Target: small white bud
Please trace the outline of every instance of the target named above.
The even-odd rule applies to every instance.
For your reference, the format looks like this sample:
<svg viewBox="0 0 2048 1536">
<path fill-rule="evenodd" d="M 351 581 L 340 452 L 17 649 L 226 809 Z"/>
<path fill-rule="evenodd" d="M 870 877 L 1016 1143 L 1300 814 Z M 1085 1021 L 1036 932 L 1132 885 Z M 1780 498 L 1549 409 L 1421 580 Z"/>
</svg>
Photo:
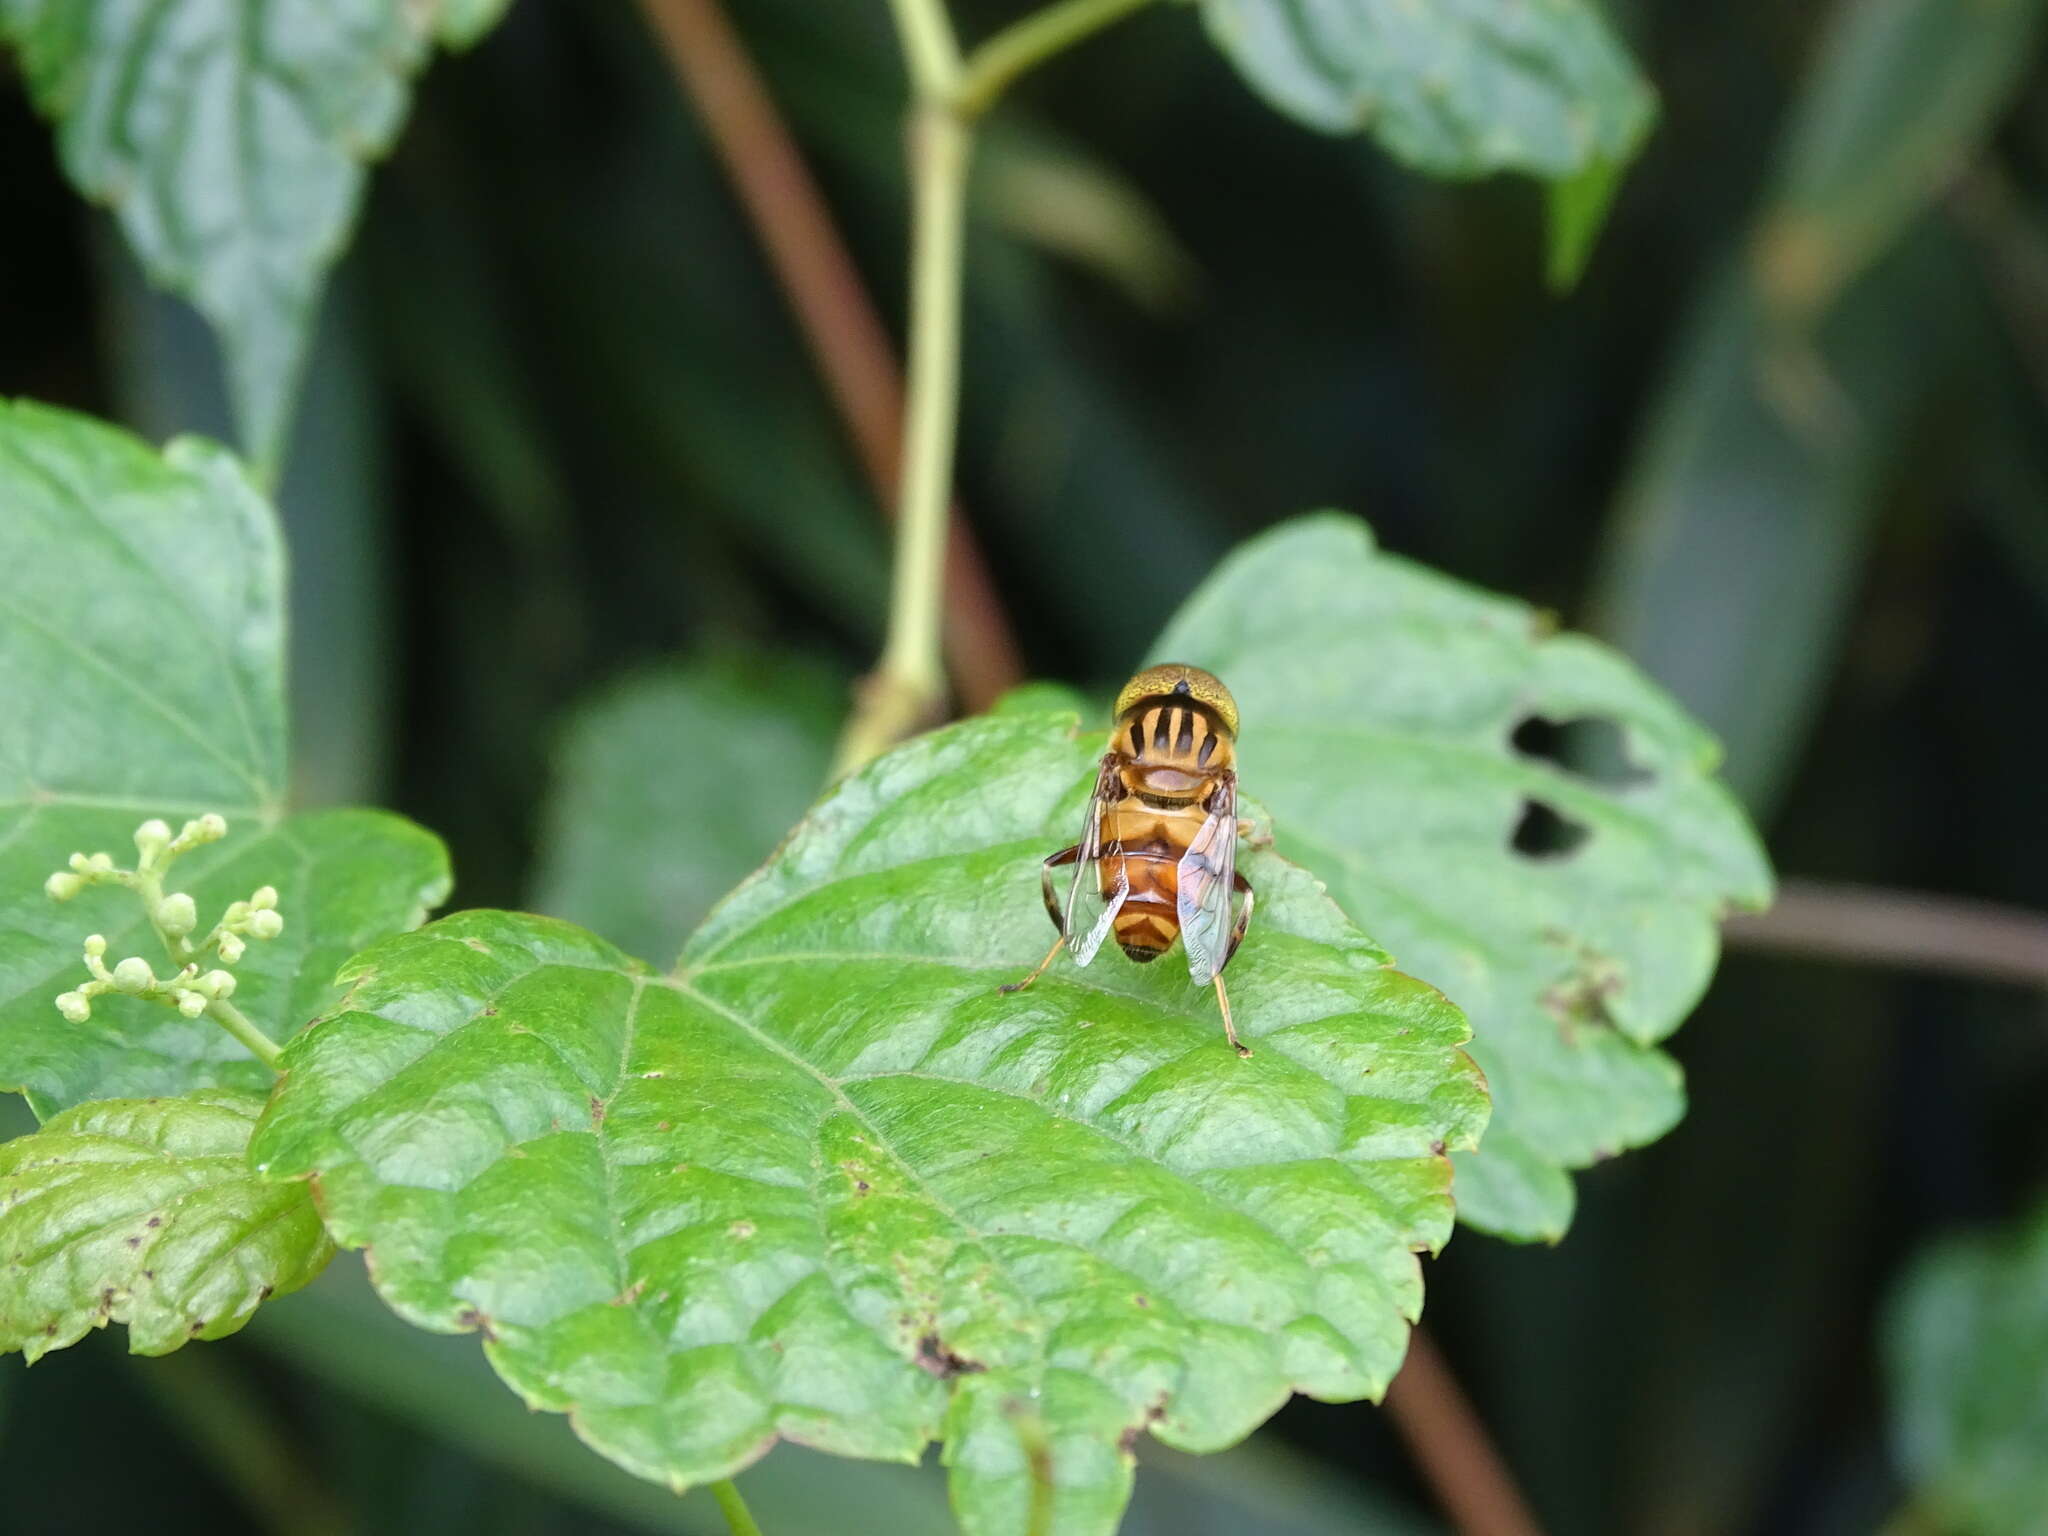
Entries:
<svg viewBox="0 0 2048 1536">
<path fill-rule="evenodd" d="M 245 942 L 238 936 L 232 933 L 222 934 L 218 944 L 218 951 L 222 961 L 230 965 L 238 962 L 245 954 Z"/>
<path fill-rule="evenodd" d="M 83 852 L 73 852 L 69 857 L 67 862 L 70 869 L 82 875 L 91 871 L 92 867 L 91 862 Z"/>
<path fill-rule="evenodd" d="M 225 928 L 232 930 L 242 928 L 245 924 L 251 910 L 249 903 L 245 901 L 234 901 L 228 906 L 222 921 Z"/>
<path fill-rule="evenodd" d="M 113 968 L 112 979 L 115 986 L 124 993 L 139 994 L 146 991 L 155 984 L 156 979 L 148 962 L 140 957 L 132 956 L 122 960 Z"/>
<path fill-rule="evenodd" d="M 104 852 L 94 852 L 87 861 L 87 867 L 90 872 L 103 874 L 112 872 L 115 866 L 110 855 Z"/>
<path fill-rule="evenodd" d="M 233 995 L 237 986 L 237 978 L 227 970 L 216 969 L 208 972 L 194 984 L 197 988 L 216 998 L 227 998 Z"/>
<path fill-rule="evenodd" d="M 167 823 L 160 819 L 152 818 L 141 824 L 134 833 L 134 842 L 142 858 L 146 861 L 153 860 L 170 843 L 172 835 Z"/>
<path fill-rule="evenodd" d="M 268 940 L 277 937 L 281 932 L 284 925 L 282 917 L 273 910 L 257 910 L 250 914 L 247 926 L 251 935 L 259 939 Z"/>
<path fill-rule="evenodd" d="M 199 992 L 190 990 L 179 990 L 174 995 L 177 1009 L 186 1018 L 195 1018 L 204 1012 L 208 1004 L 208 999 Z"/>
<path fill-rule="evenodd" d="M 60 871 L 49 876 L 45 883 L 45 892 L 51 899 L 61 902 L 70 900 L 82 889 L 84 883 L 80 876 L 74 873 Z"/>
<path fill-rule="evenodd" d="M 269 910 L 277 907 L 278 893 L 274 887 L 267 885 L 258 889 L 249 900 L 249 906 L 256 910 Z"/>
<path fill-rule="evenodd" d="M 91 1007 L 89 999 L 82 993 L 77 991 L 69 991 L 59 995 L 55 1001 L 57 1009 L 63 1017 L 73 1023 L 83 1023 L 91 1017 Z"/>
<path fill-rule="evenodd" d="M 104 955 L 107 946 L 107 942 L 103 935 L 91 934 L 84 941 L 83 948 L 86 955 L 93 958 L 98 958 Z"/>
<path fill-rule="evenodd" d="M 196 906 L 191 896 L 183 893 L 174 893 L 165 897 L 157 907 L 155 917 L 157 925 L 167 934 L 173 937 L 182 937 L 192 932 L 198 921 Z"/>
<path fill-rule="evenodd" d="M 198 831 L 195 841 L 204 842 L 217 841 L 225 836 L 228 830 L 228 826 L 224 818 L 216 813 L 208 812 L 201 816 L 194 825 Z"/>
</svg>

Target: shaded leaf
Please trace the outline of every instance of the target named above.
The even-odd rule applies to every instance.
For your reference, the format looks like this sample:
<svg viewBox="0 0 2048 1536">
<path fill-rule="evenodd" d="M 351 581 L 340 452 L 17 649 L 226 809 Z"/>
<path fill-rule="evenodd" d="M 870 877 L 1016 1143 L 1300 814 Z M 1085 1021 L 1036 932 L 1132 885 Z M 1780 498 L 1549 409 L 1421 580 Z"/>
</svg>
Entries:
<svg viewBox="0 0 2048 1536">
<path fill-rule="evenodd" d="M 1398 160 L 1432 176 L 1474 177 L 1510 169 L 1562 181 L 1603 162 L 1618 167 L 1631 160 L 1653 117 L 1653 96 L 1591 0 L 1447 0 L 1424 6 L 1393 0 L 1200 0 L 1210 35 L 1257 91 L 1282 112 L 1326 133 L 1369 132 Z"/>
<path fill-rule="evenodd" d="M 339 1241 L 376 1247 L 378 1287 L 401 1315 L 433 1329 L 481 1328 L 498 1371 L 533 1405 L 572 1413 L 584 1438 L 640 1475 L 684 1485 L 731 1474 L 782 1436 L 845 1455 L 908 1460 L 943 1433 L 957 1511 L 969 1532 L 1018 1532 L 1041 1499 L 1063 1533 L 1111 1530 L 1130 1488 L 1128 1440 L 1146 1428 L 1177 1447 L 1212 1450 L 1244 1436 L 1295 1389 L 1337 1400 L 1379 1393 L 1398 1362 L 1422 1292 L 1415 1252 L 1440 1245 L 1452 1220 L 1445 1148 L 1472 1144 L 1486 1111 L 1457 1010 L 1397 971 L 1296 869 L 1258 850 L 1245 863 L 1260 892 L 1257 924 L 1230 972 L 1237 1018 L 1259 1055 L 1243 1063 L 1225 1047 L 1212 1003 L 1176 965 L 1060 967 L 1019 997 L 996 993 L 1043 953 L 1037 866 L 1075 827 L 1100 743 L 1060 717 L 1008 715 L 970 722 L 908 744 L 835 789 L 768 867 L 713 912 L 673 978 L 656 977 L 583 931 L 538 918 L 470 912 L 359 958 L 346 1010 L 295 1041 L 253 1154 L 272 1176 L 314 1176 Z"/>
<path fill-rule="evenodd" d="M 791 661 L 733 659 L 693 664 L 630 678 L 577 710 L 557 755 L 556 780 L 548 805 L 532 895 L 536 910 L 578 922 L 634 953 L 671 957 L 715 902 L 762 863 L 806 809 L 826 778 L 845 693 L 823 670 Z"/>
<path fill-rule="evenodd" d="M 0 407 L 0 674 L 13 680 L 10 729 L 0 734 L 0 1083 L 26 1091 L 40 1116 L 92 1098 L 180 1093 L 218 1083 L 265 1089 L 271 1077 L 215 1025 L 130 998 L 103 997 L 86 1025 L 65 1022 L 52 1000 L 82 977 L 79 943 L 88 931 L 106 934 L 112 954 L 161 959 L 133 896 L 102 886 L 62 906 L 44 897 L 42 881 L 75 851 L 106 851 L 127 862 L 138 822 L 216 811 L 230 819 L 229 839 L 183 857 L 173 883 L 192 892 L 207 917 L 266 882 L 279 888 L 287 928 L 281 939 L 249 947 L 236 1004 L 280 1035 L 333 1004 L 332 975 L 342 960 L 376 938 L 418 923 L 449 887 L 445 854 L 432 835 L 381 811 L 334 810 L 293 817 L 284 812 L 282 563 L 273 515 L 223 449 L 182 439 L 160 454 L 128 435 L 81 417 L 25 404 Z"/>
<path fill-rule="evenodd" d="M 2048 1208 L 2009 1232 L 1949 1241 L 1922 1255 L 1903 1280 L 1888 1312 L 1885 1343 L 1890 1371 L 1896 1452 L 1918 1503 L 1944 1528 L 1984 1536 L 2019 1536 L 2039 1530 L 2042 1510 L 2048 1509 L 2048 1462 L 2041 1453 L 2048 1440 Z"/>
<path fill-rule="evenodd" d="M 1570 1185 L 1563 1172 L 1658 1137 L 1684 1112 L 1678 1068 L 1655 1047 L 1691 1011 L 1718 958 L 1716 920 L 1726 904 L 1762 905 L 1771 890 L 1765 857 L 1735 803 L 1713 779 L 1714 743 L 1617 654 L 1579 635 L 1553 634 L 1538 613 L 1378 552 L 1362 523 L 1330 513 L 1298 520 L 1243 546 L 1191 599 L 1150 654 L 1211 667 L 1235 691 L 1245 725 L 1240 755 L 1245 792 L 1270 809 L 1279 847 L 1322 877 L 1352 919 L 1371 925 L 1407 969 L 1442 989 L 1470 1015 L 1497 1111 L 1481 1152 L 1460 1159 L 1459 1210 L 1466 1222 L 1507 1236 L 1555 1239 L 1570 1221 Z M 1620 759 L 1585 773 L 1541 754 L 1534 732 L 1618 730 Z"/>
<path fill-rule="evenodd" d="M 243 1153 L 265 1099 L 257 1094 L 212 1089 L 189 1097 L 95 1102 L 52 1117 L 39 1132 L 0 1144 L 0 1349 L 22 1351 L 30 1362 L 114 1321 L 128 1326 L 131 1353 L 166 1354 L 194 1338 L 216 1339 L 241 1329 L 263 1300 L 295 1290 L 321 1272 L 333 1251 L 305 1187 L 266 1182 L 249 1170 Z"/>
<path fill-rule="evenodd" d="M 110 206 L 152 280 L 192 301 L 221 334 L 236 416 L 255 462 L 275 468 L 323 275 L 346 240 L 361 197 L 365 164 L 387 151 L 404 118 L 410 84 L 436 39 L 460 45 L 482 34 L 506 0 L 251 0 L 206 0 L 169 9 L 104 0 L 0 0 L 0 24 L 20 51 L 24 74 L 40 109 L 57 121 L 65 172 L 84 195 Z"/>
</svg>

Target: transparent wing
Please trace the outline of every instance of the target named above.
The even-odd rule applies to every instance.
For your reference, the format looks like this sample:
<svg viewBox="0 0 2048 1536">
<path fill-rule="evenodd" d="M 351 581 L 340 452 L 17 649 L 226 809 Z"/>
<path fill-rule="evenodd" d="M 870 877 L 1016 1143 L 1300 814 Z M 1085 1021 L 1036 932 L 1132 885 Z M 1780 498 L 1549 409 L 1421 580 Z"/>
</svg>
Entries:
<svg viewBox="0 0 2048 1536">
<path fill-rule="evenodd" d="M 1177 865 L 1177 913 L 1191 977 L 1198 986 L 1209 983 L 1228 960 L 1237 829 L 1235 776 L 1227 774 L 1208 804 L 1209 815 Z"/>
<path fill-rule="evenodd" d="M 1115 917 L 1129 894 L 1129 883 L 1123 869 L 1120 844 L 1104 843 L 1105 809 L 1121 796 L 1121 784 L 1112 755 L 1104 755 L 1086 811 L 1075 870 L 1066 905 L 1064 931 L 1068 946 L 1078 966 L 1088 966 L 1112 929 Z M 1115 873 L 1106 892 L 1103 887 L 1103 861 L 1106 855 L 1112 859 Z"/>
</svg>

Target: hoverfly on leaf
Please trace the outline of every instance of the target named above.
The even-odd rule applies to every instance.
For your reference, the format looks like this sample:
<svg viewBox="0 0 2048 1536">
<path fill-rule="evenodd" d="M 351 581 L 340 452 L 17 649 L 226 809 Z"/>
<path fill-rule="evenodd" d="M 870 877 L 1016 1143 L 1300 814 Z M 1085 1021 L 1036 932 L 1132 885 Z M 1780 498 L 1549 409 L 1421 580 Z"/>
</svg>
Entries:
<svg viewBox="0 0 2048 1536">
<path fill-rule="evenodd" d="M 1140 964 L 1156 960 L 1180 938 L 1195 985 L 1214 985 L 1228 1041 L 1241 1057 L 1252 1054 L 1237 1038 L 1222 974 L 1248 929 L 1254 902 L 1251 884 L 1234 869 L 1238 826 L 1234 743 L 1240 721 L 1234 699 L 1218 679 L 1197 667 L 1169 663 L 1145 669 L 1127 683 L 1116 700 L 1114 727 L 1086 808 L 1079 842 L 1045 859 L 1041 878 L 1045 906 L 1060 936 L 1031 975 L 1001 989 L 1010 993 L 1028 986 L 1052 964 L 1063 944 L 1086 967 L 1112 932 L 1125 955 Z M 1054 869 L 1075 866 L 1063 906 L 1055 893 Z M 1244 896 L 1233 919 L 1233 894 Z"/>
</svg>

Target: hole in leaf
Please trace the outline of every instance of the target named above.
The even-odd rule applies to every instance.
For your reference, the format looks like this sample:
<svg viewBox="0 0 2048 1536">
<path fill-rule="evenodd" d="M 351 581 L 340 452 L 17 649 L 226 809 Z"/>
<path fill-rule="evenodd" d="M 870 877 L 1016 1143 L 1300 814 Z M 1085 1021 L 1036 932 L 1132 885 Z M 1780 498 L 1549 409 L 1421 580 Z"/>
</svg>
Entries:
<svg viewBox="0 0 2048 1536">
<path fill-rule="evenodd" d="M 1656 774 L 1630 760 L 1625 735 L 1616 721 L 1595 715 L 1556 720 L 1534 714 L 1521 721 L 1510 735 L 1513 748 L 1524 756 L 1544 760 L 1574 776 L 1608 788 L 1625 789 L 1653 782 Z"/>
<path fill-rule="evenodd" d="M 1546 802 L 1527 798 L 1510 839 L 1510 844 L 1514 852 L 1530 859 L 1547 860 L 1563 859 L 1577 852 L 1591 836 L 1591 827 L 1564 815 Z"/>
</svg>

